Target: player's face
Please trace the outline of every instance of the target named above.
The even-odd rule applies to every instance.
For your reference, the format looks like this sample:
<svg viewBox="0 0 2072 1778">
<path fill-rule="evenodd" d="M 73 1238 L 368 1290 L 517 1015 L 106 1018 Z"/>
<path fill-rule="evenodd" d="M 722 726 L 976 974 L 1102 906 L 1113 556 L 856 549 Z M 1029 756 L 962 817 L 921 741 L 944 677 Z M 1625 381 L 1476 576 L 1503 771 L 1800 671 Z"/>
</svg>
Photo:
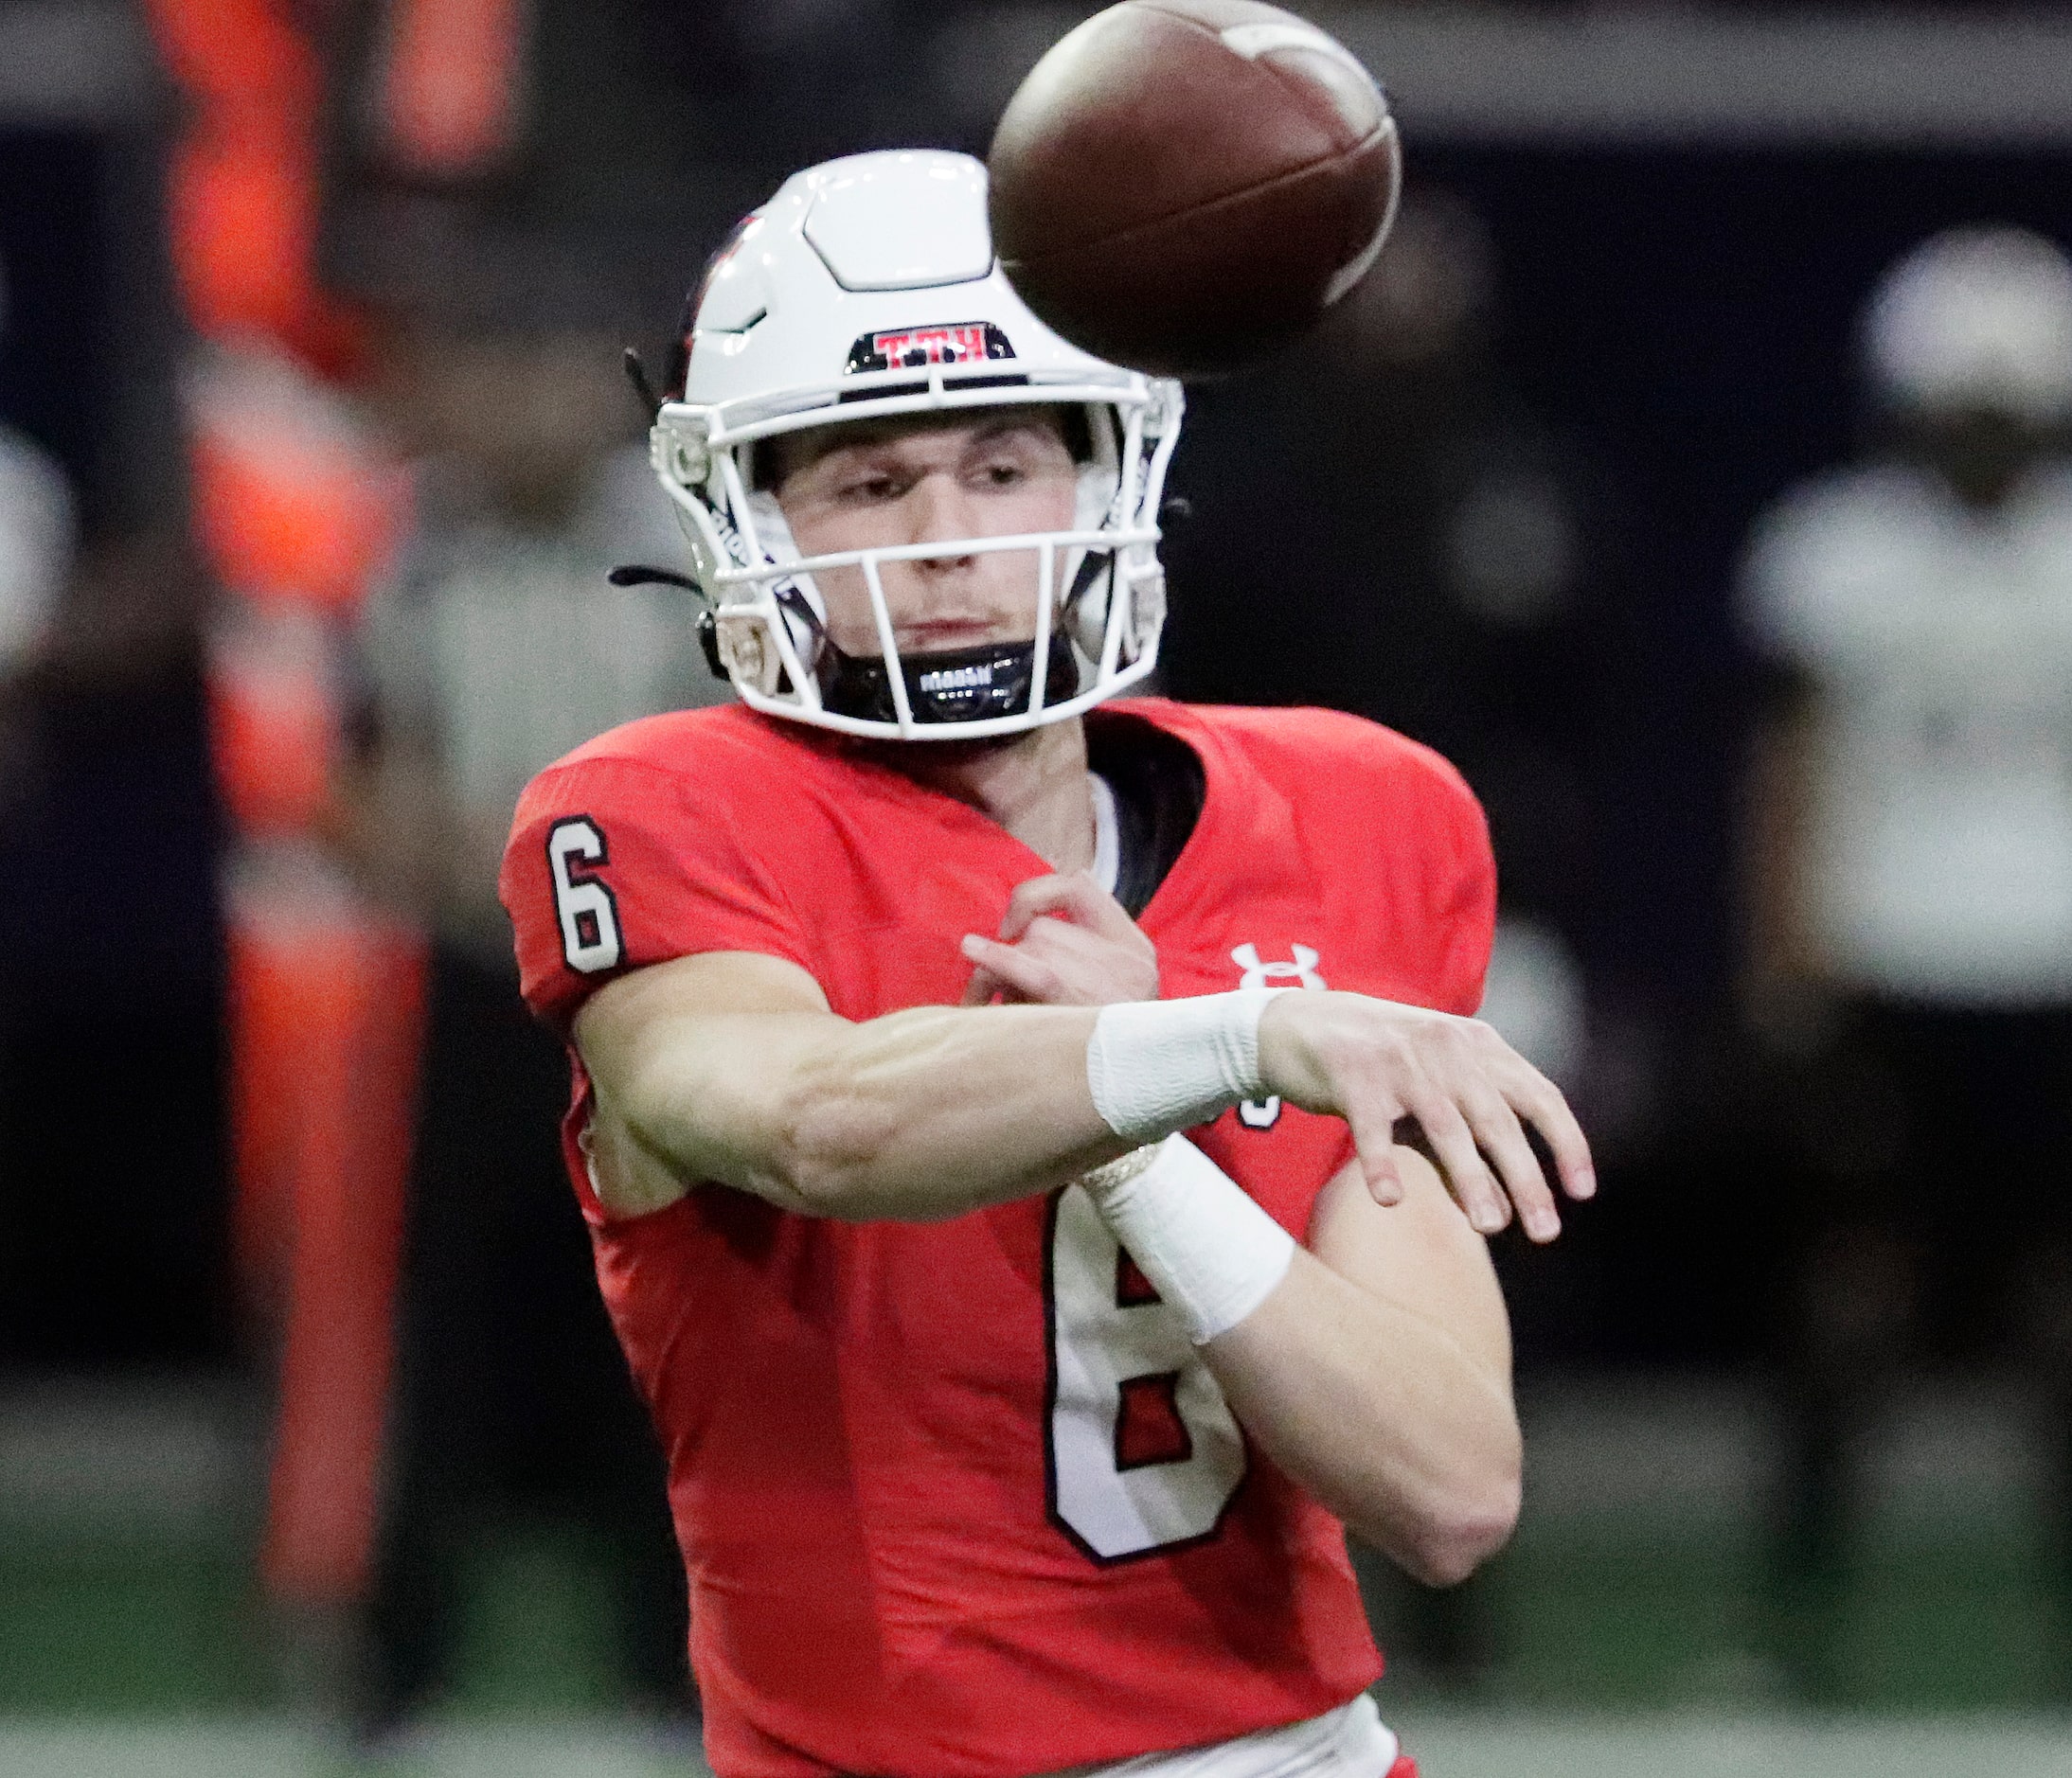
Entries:
<svg viewBox="0 0 2072 1778">
<path fill-rule="evenodd" d="M 1008 412 L 953 424 L 930 422 L 881 430 L 835 429 L 796 441 L 775 491 L 801 555 L 1069 529 L 1076 508 L 1076 467 L 1055 417 L 1045 413 Z M 879 571 L 897 646 L 903 655 L 1032 638 L 1041 569 L 1039 552 L 1015 550 L 884 562 Z M 859 566 L 818 574 L 830 636 L 848 654 L 875 653 L 879 646 L 865 574 Z"/>
</svg>

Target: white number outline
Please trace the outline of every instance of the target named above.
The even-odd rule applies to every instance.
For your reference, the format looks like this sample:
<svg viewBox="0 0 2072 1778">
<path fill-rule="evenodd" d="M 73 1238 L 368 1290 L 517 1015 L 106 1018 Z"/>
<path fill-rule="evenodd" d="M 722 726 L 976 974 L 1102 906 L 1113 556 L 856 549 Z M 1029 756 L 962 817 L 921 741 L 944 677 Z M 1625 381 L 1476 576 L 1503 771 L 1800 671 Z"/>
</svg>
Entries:
<svg viewBox="0 0 2072 1778">
<path fill-rule="evenodd" d="M 1200 1462 L 1211 1484 L 1223 1484 L 1212 1518 L 1204 1529 L 1104 1552 L 1072 1520 L 1061 1493 L 1060 1453 L 1061 1398 L 1061 1335 L 1057 1269 L 1062 1222 L 1071 1213 L 1080 1226 L 1105 1229 L 1081 1187 L 1073 1184 L 1052 1194 L 1046 1208 L 1044 1258 L 1046 1367 L 1044 1431 L 1046 1518 L 1082 1555 L 1101 1568 L 1173 1553 L 1211 1541 L 1219 1536 L 1251 1471 L 1249 1445 L 1219 1386 L 1191 1345 L 1177 1314 L 1161 1302 L 1115 1305 L 1117 1315 L 1158 1318 L 1161 1343 L 1174 1361 L 1161 1369 L 1134 1374 L 1121 1381 L 1174 1373 L 1174 1405 L 1190 1442 L 1187 1457 L 1125 1465 L 1119 1463 L 1120 1398 L 1103 1442 L 1116 1482 L 1127 1494 L 1159 1486 L 1160 1471 L 1187 1473 Z M 1118 1270 L 1109 1261 L 1108 1276 L 1118 1276 Z"/>
<path fill-rule="evenodd" d="M 609 862 L 608 845 L 600 827 L 586 814 L 559 819 L 547 834 L 545 848 L 565 961 L 570 969 L 582 974 L 600 973 L 619 967 L 625 953 L 616 901 L 610 887 L 587 869 L 580 876 L 569 862 L 572 857 L 592 869 Z M 577 923 L 585 912 L 597 921 L 598 939 L 585 943 Z"/>
</svg>

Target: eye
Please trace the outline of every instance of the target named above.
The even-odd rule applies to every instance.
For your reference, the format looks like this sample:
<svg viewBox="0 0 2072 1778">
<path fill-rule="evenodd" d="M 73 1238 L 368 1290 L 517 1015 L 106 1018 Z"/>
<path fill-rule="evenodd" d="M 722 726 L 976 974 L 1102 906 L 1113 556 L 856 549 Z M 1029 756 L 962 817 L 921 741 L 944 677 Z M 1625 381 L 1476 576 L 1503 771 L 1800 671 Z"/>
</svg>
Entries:
<svg viewBox="0 0 2072 1778">
<path fill-rule="evenodd" d="M 842 482 L 837 490 L 837 498 L 846 504 L 862 505 L 875 504 L 899 498 L 903 489 L 896 477 L 883 471 L 870 471 L 852 475 Z"/>
</svg>

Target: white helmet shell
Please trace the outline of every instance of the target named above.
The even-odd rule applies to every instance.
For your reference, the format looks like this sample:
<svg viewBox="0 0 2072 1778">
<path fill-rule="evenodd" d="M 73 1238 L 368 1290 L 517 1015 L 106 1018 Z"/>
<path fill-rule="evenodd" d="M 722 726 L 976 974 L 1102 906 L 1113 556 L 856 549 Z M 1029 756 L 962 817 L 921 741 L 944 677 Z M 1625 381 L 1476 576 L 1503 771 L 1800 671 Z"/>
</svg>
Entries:
<svg viewBox="0 0 2072 1778">
<path fill-rule="evenodd" d="M 997 267 L 987 221 L 985 166 L 960 153 L 898 151 L 855 155 L 799 172 L 744 223 L 709 267 L 687 317 L 680 390 L 661 407 L 651 436 L 653 466 L 690 534 L 696 581 L 717 623 L 719 652 L 741 697 L 759 710 L 847 732 L 912 739 L 961 739 L 1019 731 L 1071 716 L 1141 680 L 1154 668 L 1165 604 L 1157 522 L 1166 471 L 1184 411 L 1179 384 L 1112 365 L 1073 347 L 1035 318 Z M 787 432 L 841 422 L 1017 404 L 1083 407 L 1091 441 L 1072 531 L 956 540 L 800 559 L 773 497 L 758 491 L 752 453 L 759 443 Z M 955 720 L 920 708 L 896 649 L 879 563 L 1003 550 L 1034 552 L 1040 562 L 1030 683 L 1013 710 Z M 871 596 L 889 700 L 872 716 L 829 707 L 822 692 L 823 607 L 814 573 L 859 565 Z M 1058 635 L 1070 640 L 1079 685 L 1054 685 Z"/>
<path fill-rule="evenodd" d="M 2056 244 L 2025 229 L 1972 226 L 1948 230 L 1916 247 L 1884 275 L 1867 307 L 1863 330 L 1867 368 L 1881 396 L 1898 405 L 1929 411 L 1974 407 L 2001 411 L 2046 427 L 2072 418 L 2072 263 Z"/>
</svg>

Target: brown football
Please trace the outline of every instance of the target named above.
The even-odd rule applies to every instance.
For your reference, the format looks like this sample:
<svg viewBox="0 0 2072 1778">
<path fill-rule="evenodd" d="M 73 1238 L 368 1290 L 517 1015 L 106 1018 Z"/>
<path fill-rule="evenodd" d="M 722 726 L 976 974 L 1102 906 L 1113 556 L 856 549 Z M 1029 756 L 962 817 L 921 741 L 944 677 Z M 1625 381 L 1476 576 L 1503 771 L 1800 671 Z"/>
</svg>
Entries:
<svg viewBox="0 0 2072 1778">
<path fill-rule="evenodd" d="M 1398 133 L 1382 89 L 1350 53 L 1313 25 L 1259 0 L 1121 0 L 1063 37 L 1027 76 L 1004 113 L 990 150 L 991 231 L 1003 269 L 1030 308 L 1067 340 L 1109 360 L 1160 375 L 1212 376 L 1256 361 L 1312 327 L 1372 265 L 1392 220 L 1402 172 Z"/>
</svg>

